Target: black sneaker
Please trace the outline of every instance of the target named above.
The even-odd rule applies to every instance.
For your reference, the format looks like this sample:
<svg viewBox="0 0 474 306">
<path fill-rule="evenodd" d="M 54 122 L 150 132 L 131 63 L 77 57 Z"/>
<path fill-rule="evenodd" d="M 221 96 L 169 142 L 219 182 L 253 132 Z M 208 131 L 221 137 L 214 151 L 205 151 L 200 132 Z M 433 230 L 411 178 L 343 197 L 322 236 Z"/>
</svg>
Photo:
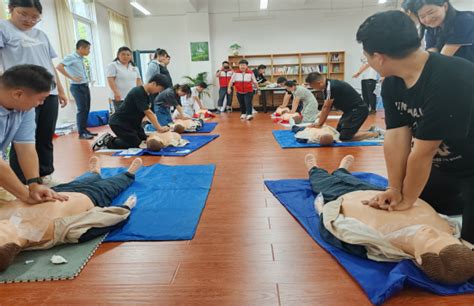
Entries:
<svg viewBox="0 0 474 306">
<path fill-rule="evenodd" d="M 89 140 L 94 138 L 95 137 L 91 135 L 86 133 L 83 133 L 79 135 L 79 139 Z"/>
<path fill-rule="evenodd" d="M 94 133 L 88 130 L 86 130 L 86 133 L 93 136 L 98 136 L 98 133 Z"/>
<path fill-rule="evenodd" d="M 96 139 L 92 146 L 92 150 L 95 151 L 99 150 L 104 147 L 107 148 L 113 138 L 113 136 L 109 133 L 104 133 Z"/>
</svg>

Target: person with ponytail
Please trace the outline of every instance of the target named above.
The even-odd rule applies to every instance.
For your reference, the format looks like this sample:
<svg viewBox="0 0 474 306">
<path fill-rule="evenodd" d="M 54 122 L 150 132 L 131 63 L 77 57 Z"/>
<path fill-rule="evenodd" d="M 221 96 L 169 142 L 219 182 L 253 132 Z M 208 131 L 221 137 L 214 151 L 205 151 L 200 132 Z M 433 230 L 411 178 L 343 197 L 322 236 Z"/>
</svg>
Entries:
<svg viewBox="0 0 474 306">
<path fill-rule="evenodd" d="M 155 50 L 155 52 L 153 60 L 148 64 L 148 66 L 145 79 L 147 81 L 157 74 L 161 74 L 168 78 L 170 84 L 173 84 L 171 76 L 167 68 L 170 62 L 171 57 L 169 55 L 166 50 L 159 48 Z"/>
</svg>

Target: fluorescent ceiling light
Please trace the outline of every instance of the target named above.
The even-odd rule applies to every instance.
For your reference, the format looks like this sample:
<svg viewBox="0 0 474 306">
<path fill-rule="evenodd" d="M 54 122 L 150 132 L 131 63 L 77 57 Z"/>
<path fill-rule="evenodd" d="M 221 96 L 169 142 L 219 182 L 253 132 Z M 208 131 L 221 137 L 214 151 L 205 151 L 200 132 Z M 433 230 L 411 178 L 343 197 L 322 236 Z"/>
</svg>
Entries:
<svg viewBox="0 0 474 306">
<path fill-rule="evenodd" d="M 268 5 L 268 0 L 260 0 L 260 9 L 263 10 L 267 9 Z"/>
<path fill-rule="evenodd" d="M 378 3 L 381 4 L 387 3 L 385 2 L 388 0 L 378 0 Z"/>
<path fill-rule="evenodd" d="M 149 11 L 141 5 L 136 1 L 131 1 L 130 4 L 145 15 L 151 15 L 150 11 Z"/>
</svg>

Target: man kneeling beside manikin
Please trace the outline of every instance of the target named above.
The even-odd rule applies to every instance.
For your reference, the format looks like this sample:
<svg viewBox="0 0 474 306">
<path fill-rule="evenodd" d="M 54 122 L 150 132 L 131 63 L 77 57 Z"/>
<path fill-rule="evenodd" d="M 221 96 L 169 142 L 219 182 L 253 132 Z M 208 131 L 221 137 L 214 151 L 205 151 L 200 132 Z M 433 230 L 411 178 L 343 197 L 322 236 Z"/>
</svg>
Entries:
<svg viewBox="0 0 474 306">
<path fill-rule="evenodd" d="M 469 243 L 458 239 L 460 231 L 456 223 L 444 216 L 439 215 L 429 204 L 418 198 L 411 209 L 400 211 L 392 211 L 377 209 L 361 203 L 366 198 L 376 194 L 381 188 L 375 186 L 365 182 L 351 175 L 348 169 L 355 159 L 351 156 L 346 156 L 341 162 L 339 168 L 330 174 L 325 170 L 318 167 L 314 155 L 308 154 L 304 159 L 309 172 L 309 177 L 313 191 L 317 194 L 321 193 L 326 204 L 316 200 L 321 222 L 319 226 L 322 238 L 332 245 L 356 255 L 378 261 L 389 261 L 396 262 L 405 259 L 413 259 L 425 274 L 432 279 L 447 284 L 456 284 L 465 282 L 474 277 L 474 251 L 468 247 Z"/>
<path fill-rule="evenodd" d="M 122 225 L 127 219 L 131 210 L 135 205 L 135 199 L 131 198 L 122 206 L 110 206 L 114 198 L 131 185 L 134 181 L 136 172 L 142 165 L 142 159 L 135 159 L 130 166 L 128 171 L 106 179 L 101 178 L 98 157 L 91 157 L 90 166 L 91 173 L 85 177 L 69 183 L 56 186 L 52 188 L 60 194 L 66 195 L 70 198 L 65 202 L 53 201 L 32 205 L 16 200 L 0 203 L 0 272 L 5 270 L 13 261 L 17 254 L 23 250 L 30 250 L 47 249 L 60 244 L 83 242 L 106 233 Z"/>
</svg>

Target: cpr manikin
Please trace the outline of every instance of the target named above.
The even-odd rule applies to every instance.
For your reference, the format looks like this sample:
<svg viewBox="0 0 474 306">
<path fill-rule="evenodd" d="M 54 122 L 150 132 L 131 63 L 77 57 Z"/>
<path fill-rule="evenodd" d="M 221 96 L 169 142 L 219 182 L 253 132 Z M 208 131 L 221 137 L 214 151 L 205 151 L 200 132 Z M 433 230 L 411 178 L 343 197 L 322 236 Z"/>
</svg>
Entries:
<svg viewBox="0 0 474 306">
<path fill-rule="evenodd" d="M 172 146 L 175 147 L 182 147 L 189 143 L 188 141 L 181 138 L 180 134 L 173 132 L 169 131 L 164 133 L 159 133 L 155 132 L 149 135 L 146 141 L 146 148 L 151 151 L 159 151 L 164 148 Z"/>
<path fill-rule="evenodd" d="M 346 156 L 341 162 L 339 168 L 331 174 L 318 167 L 314 155 L 308 154 L 304 159 L 309 172 L 312 189 L 317 194 L 321 193 L 326 204 L 321 201 L 317 201 L 316 207 L 323 225 L 322 231 L 326 231 L 333 235 L 321 234 L 327 242 L 347 251 L 346 246 L 357 246 L 365 248 L 367 258 L 378 261 L 400 261 L 404 259 L 413 259 L 427 276 L 442 283 L 451 284 L 463 283 L 474 277 L 474 251 L 470 249 L 469 244 L 459 239 L 460 230 L 456 223 L 444 216 L 439 215 L 429 204 L 419 198 L 411 209 L 400 211 L 390 211 L 373 208 L 362 201 L 375 195 L 380 188 L 367 183 L 354 177 L 347 170 L 354 161 L 353 156 Z"/>
<path fill-rule="evenodd" d="M 291 119 L 297 124 L 301 123 L 303 118 L 302 118 L 301 114 L 297 113 L 291 113 L 289 108 L 287 107 L 278 107 L 274 113 L 273 114 L 274 116 L 278 118 L 281 122 L 286 123 L 290 122 L 290 118 Z"/>
<path fill-rule="evenodd" d="M 292 129 L 296 132 L 294 137 L 299 141 L 309 143 L 317 143 L 323 145 L 330 145 L 335 142 L 339 142 L 339 135 L 340 135 L 338 131 L 332 127 L 327 125 L 325 125 L 319 128 L 313 127 L 300 128 Z"/>
<path fill-rule="evenodd" d="M 204 121 L 200 119 L 175 119 L 173 123 L 169 124 L 173 132 L 179 133 L 188 132 L 196 132 L 200 130 L 204 124 Z"/>
<path fill-rule="evenodd" d="M 134 182 L 135 173 L 143 164 L 142 159 L 135 159 L 131 164 L 127 172 L 116 175 L 110 178 L 104 179 L 100 177 L 100 169 L 98 157 L 92 157 L 90 161 L 90 173 L 82 178 L 70 183 L 58 185 L 52 189 L 70 198 L 66 202 L 52 201 L 34 205 L 27 204 L 17 199 L 12 201 L 0 201 L 0 271 L 4 271 L 9 266 L 20 251 L 29 250 L 47 249 L 57 245 L 85 241 L 103 234 L 126 221 L 136 202 L 136 198 L 131 197 L 121 206 L 111 206 L 112 200 Z"/>
</svg>

